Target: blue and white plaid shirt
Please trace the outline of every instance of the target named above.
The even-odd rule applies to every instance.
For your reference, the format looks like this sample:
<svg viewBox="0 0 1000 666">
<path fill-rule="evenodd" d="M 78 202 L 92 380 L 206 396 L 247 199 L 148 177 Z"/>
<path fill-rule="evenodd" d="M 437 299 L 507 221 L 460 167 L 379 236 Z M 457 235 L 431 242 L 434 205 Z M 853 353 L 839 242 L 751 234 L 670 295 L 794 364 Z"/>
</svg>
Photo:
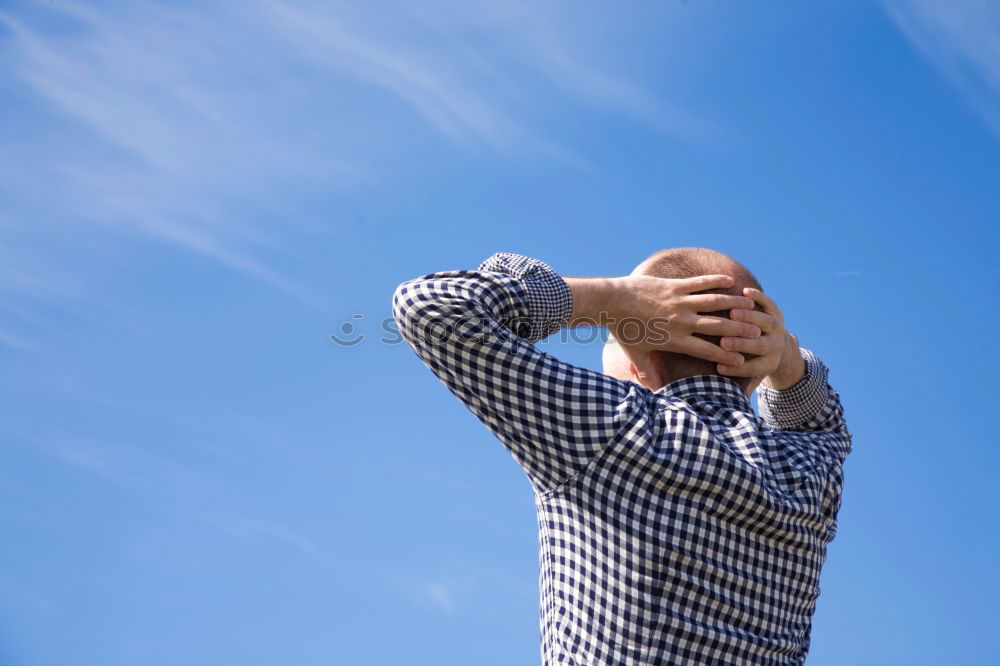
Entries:
<svg viewBox="0 0 1000 666">
<path fill-rule="evenodd" d="M 802 664 L 807 653 L 821 567 L 834 534 L 842 489 L 842 463 L 852 447 L 837 393 L 827 384 L 827 368 L 805 349 L 806 376 L 789 390 L 758 389 L 760 418 L 736 381 L 716 375 L 684 378 L 656 391 L 561 362 L 531 344 L 567 324 L 573 299 L 566 283 L 542 261 L 500 252 L 477 270 L 438 273 L 403 283 L 394 294 L 394 315 L 403 336 L 424 362 L 504 444 L 528 476 L 535 491 L 540 538 L 541 651 L 543 664 L 646 666 L 650 664 Z"/>
</svg>

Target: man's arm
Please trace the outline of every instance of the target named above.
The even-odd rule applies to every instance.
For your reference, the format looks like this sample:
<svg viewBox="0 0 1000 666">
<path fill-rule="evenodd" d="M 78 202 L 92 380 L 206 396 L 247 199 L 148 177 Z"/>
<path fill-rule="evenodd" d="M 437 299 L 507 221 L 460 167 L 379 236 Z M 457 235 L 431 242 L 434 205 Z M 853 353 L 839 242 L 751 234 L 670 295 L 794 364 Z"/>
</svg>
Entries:
<svg viewBox="0 0 1000 666">
<path fill-rule="evenodd" d="M 828 368 L 810 351 L 799 347 L 797 338 L 785 329 L 783 314 L 774 302 L 760 290 L 749 288 L 743 291 L 763 308 L 763 312 L 742 309 L 731 312 L 734 319 L 757 323 L 763 334 L 757 339 L 735 338 L 723 338 L 720 342 L 723 348 L 753 354 L 758 356 L 738 369 L 719 365 L 720 372 L 736 376 L 765 377 L 758 387 L 758 411 L 765 422 L 777 429 L 830 433 L 828 448 L 842 461 L 851 450 L 851 436 L 847 429 L 839 396 L 827 382 Z"/>
<path fill-rule="evenodd" d="M 689 345 L 693 331 L 736 335 L 760 333 L 756 326 L 696 315 L 695 308 L 707 311 L 746 306 L 748 298 L 720 295 L 684 295 L 712 282 L 711 276 L 684 281 L 660 280 L 656 284 L 625 278 L 564 280 L 541 261 L 502 252 L 484 262 L 478 271 L 459 271 L 434 274 L 401 284 L 393 298 L 394 315 L 401 333 L 422 360 L 506 446 L 541 493 L 555 487 L 576 475 L 624 428 L 632 422 L 644 404 L 641 387 L 559 361 L 530 344 L 570 324 L 579 325 L 618 320 L 625 311 L 635 320 L 647 321 L 656 315 L 675 322 L 669 341 L 658 345 Z M 713 359 L 722 362 L 741 362 L 742 356 L 711 345 Z M 646 306 L 655 301 L 657 310 Z"/>
<path fill-rule="evenodd" d="M 758 389 L 758 400 L 761 417 L 775 427 L 789 430 L 812 431 L 847 432 L 842 407 L 837 393 L 828 383 L 828 368 L 811 350 L 801 349 L 795 336 L 789 334 L 786 353 L 777 371 L 768 376 Z"/>
</svg>

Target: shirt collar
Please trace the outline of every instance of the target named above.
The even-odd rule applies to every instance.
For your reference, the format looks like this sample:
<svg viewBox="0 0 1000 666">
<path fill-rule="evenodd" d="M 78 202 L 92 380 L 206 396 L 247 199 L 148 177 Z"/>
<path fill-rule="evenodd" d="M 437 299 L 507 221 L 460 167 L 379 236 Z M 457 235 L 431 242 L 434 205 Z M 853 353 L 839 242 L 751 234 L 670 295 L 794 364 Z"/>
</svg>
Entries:
<svg viewBox="0 0 1000 666">
<path fill-rule="evenodd" d="M 746 411 L 752 411 L 748 398 L 737 381 L 732 378 L 714 375 L 698 375 L 679 379 L 659 389 L 654 393 L 667 397 L 685 399 L 698 396 L 722 398 L 739 403 Z"/>
</svg>

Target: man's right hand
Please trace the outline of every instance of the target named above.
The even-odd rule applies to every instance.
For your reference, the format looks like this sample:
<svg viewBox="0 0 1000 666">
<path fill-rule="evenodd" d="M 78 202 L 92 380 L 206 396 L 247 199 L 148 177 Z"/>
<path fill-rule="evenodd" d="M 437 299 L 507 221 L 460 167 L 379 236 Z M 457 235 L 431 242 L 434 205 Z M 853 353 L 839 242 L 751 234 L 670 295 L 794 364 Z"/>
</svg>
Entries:
<svg viewBox="0 0 1000 666">
<path fill-rule="evenodd" d="M 777 370 L 766 377 L 768 386 L 777 390 L 782 390 L 792 387 L 800 381 L 805 372 L 805 363 L 801 355 L 797 337 L 787 331 L 786 343 L 781 361 Z"/>
</svg>

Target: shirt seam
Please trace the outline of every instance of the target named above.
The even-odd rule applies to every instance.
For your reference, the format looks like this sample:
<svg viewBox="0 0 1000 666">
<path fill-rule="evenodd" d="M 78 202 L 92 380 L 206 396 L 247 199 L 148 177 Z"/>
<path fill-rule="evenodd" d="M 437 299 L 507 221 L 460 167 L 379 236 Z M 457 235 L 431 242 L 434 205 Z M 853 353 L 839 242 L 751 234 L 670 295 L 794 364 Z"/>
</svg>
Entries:
<svg viewBox="0 0 1000 666">
<path fill-rule="evenodd" d="M 544 502 L 554 496 L 560 491 L 579 480 L 581 480 L 589 474 L 599 461 L 603 459 L 614 446 L 622 440 L 632 424 L 642 415 L 642 408 L 637 408 L 633 414 L 625 421 L 599 451 L 591 457 L 588 463 L 570 477 L 550 489 L 538 494 L 540 500 Z M 639 399 L 639 393 L 649 390 L 635 385 L 626 396 L 624 402 Z"/>
</svg>

